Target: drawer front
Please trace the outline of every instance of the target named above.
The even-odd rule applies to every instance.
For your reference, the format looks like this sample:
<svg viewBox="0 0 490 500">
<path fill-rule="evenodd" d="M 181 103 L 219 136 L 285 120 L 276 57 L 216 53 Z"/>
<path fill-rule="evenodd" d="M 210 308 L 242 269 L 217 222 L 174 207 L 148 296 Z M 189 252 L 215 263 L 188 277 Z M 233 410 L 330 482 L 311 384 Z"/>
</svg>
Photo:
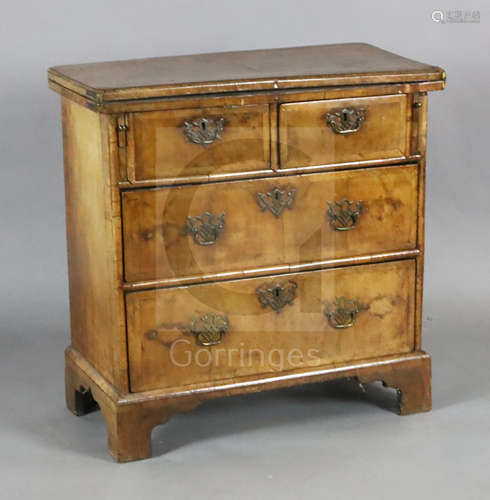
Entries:
<svg viewBox="0 0 490 500">
<path fill-rule="evenodd" d="M 414 312 L 415 262 L 402 261 L 227 282 L 130 293 L 126 295 L 131 391 L 136 392 L 302 368 L 312 367 L 412 351 L 414 344 Z"/>
<path fill-rule="evenodd" d="M 198 275 L 287 264 L 292 264 L 416 248 L 416 239 L 418 167 L 413 165 L 305 175 L 285 178 L 265 179 L 123 192 L 122 198 L 123 214 L 125 277 L 130 282 Z"/>
<path fill-rule="evenodd" d="M 280 163 L 283 168 L 333 164 L 406 157 L 409 142 L 407 121 L 408 113 L 408 95 L 397 95 L 351 99 L 342 99 L 284 104 L 280 106 Z"/>
<path fill-rule="evenodd" d="M 268 105 L 222 108 L 186 109 L 165 111 L 136 113 L 131 116 L 130 131 L 132 139 L 128 158 L 131 181 L 140 181 L 257 170 L 270 168 L 270 130 Z"/>
</svg>

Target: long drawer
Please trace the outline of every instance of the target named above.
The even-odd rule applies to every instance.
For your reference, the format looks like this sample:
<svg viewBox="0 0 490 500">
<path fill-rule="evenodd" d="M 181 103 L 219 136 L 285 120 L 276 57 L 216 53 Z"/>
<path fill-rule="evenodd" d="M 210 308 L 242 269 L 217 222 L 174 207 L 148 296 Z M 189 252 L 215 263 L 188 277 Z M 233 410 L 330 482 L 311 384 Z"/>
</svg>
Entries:
<svg viewBox="0 0 490 500">
<path fill-rule="evenodd" d="M 125 279 L 130 282 L 198 275 L 287 264 L 292 264 L 415 248 L 416 238 L 418 165 L 405 165 L 277 178 L 166 188 L 125 191 L 122 196 L 123 215 Z"/>
<path fill-rule="evenodd" d="M 131 391 L 141 391 L 228 379 L 243 376 L 325 365 L 411 351 L 414 344 L 414 314 L 415 262 L 411 260 L 400 261 L 226 282 L 128 293 L 126 297 Z"/>
</svg>

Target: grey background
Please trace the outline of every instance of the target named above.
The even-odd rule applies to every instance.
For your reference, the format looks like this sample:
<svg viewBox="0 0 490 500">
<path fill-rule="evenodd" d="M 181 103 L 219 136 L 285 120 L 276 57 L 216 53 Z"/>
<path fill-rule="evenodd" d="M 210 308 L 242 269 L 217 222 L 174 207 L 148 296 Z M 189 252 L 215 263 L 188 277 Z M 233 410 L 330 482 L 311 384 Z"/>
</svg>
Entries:
<svg viewBox="0 0 490 500">
<path fill-rule="evenodd" d="M 486 2 L 388 2 L 264 1 L 104 1 L 65 2 L 52 0 L 4 2 L 0 22 L 0 157 L 2 166 L 0 188 L 1 335 L 0 340 L 0 498 L 216 498 L 398 498 L 486 499 L 489 488 L 490 375 L 489 362 L 489 254 L 490 172 L 488 157 L 490 11 Z M 434 411 L 402 419 L 382 408 L 393 405 L 393 395 L 372 385 L 366 397 L 349 384 L 332 384 L 224 400 L 208 403 L 194 413 L 179 416 L 153 433 L 157 457 L 146 461 L 122 465 L 114 464 L 105 450 L 105 428 L 100 412 L 77 419 L 64 408 L 63 349 L 69 342 L 60 115 L 59 97 L 47 89 L 46 70 L 50 65 L 188 53 L 344 42 L 365 41 L 406 56 L 446 68 L 448 75 L 447 91 L 429 95 L 429 116 L 426 290 L 424 312 L 424 346 L 433 356 Z M 480 10 L 481 24 L 435 24 L 430 17 L 433 9 Z"/>
</svg>

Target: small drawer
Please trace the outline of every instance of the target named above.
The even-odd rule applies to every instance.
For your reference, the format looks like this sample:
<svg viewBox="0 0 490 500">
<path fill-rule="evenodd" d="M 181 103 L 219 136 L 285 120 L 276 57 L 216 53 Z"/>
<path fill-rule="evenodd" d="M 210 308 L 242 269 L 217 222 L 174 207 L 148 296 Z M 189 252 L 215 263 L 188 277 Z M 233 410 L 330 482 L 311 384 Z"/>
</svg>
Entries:
<svg viewBox="0 0 490 500">
<path fill-rule="evenodd" d="M 135 113 L 130 116 L 128 162 L 129 177 L 131 182 L 158 180 L 193 176 L 261 170 L 270 168 L 270 135 L 269 110 L 267 105 L 223 108 L 185 109 Z"/>
<path fill-rule="evenodd" d="M 402 158 L 407 155 L 409 141 L 407 124 L 408 110 L 408 95 L 395 95 L 352 99 L 341 99 L 281 104 L 280 109 L 280 166 L 286 168 Z"/>
<path fill-rule="evenodd" d="M 125 278 L 130 282 L 191 276 L 288 264 L 303 263 L 375 253 L 414 249 L 416 242 L 418 166 L 406 165 L 313 174 L 284 178 L 264 179 L 126 191 L 122 195 Z"/>
<path fill-rule="evenodd" d="M 285 371 L 297 368 L 309 368 L 412 351 L 414 344 L 414 313 L 415 263 L 411 260 L 226 282 L 130 293 L 126 295 L 130 378 L 131 389 L 135 392 L 223 380 L 245 376 Z"/>
</svg>

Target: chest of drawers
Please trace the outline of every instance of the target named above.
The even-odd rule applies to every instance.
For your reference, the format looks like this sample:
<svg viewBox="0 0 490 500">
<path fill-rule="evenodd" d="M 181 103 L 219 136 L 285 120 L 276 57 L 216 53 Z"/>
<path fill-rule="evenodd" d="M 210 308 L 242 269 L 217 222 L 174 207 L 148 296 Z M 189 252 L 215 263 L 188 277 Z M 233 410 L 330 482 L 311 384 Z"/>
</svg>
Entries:
<svg viewBox="0 0 490 500">
<path fill-rule="evenodd" d="M 412 61 L 363 43 L 336 45 L 174 57 L 56 67 L 48 71 L 50 87 L 62 95 L 62 107 L 72 342 L 66 353 L 66 396 L 68 408 L 79 416 L 100 406 L 107 424 L 109 449 L 116 460 L 125 461 L 151 456 L 151 430 L 177 412 L 192 410 L 205 399 L 347 377 L 363 382 L 378 380 L 398 390 L 401 414 L 430 410 L 430 356 L 421 350 L 427 92 L 445 88 L 444 70 Z"/>
</svg>

